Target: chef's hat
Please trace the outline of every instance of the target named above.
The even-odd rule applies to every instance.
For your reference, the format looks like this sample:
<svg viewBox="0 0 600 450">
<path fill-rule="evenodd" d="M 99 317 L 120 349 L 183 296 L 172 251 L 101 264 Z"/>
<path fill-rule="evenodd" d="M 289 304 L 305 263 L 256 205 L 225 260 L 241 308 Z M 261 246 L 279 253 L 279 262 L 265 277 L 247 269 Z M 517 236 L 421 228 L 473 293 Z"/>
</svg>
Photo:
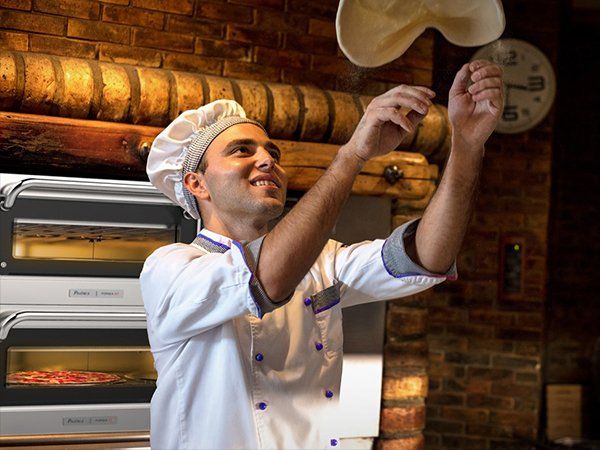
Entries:
<svg viewBox="0 0 600 450">
<path fill-rule="evenodd" d="M 194 195 L 183 185 L 183 179 L 186 173 L 196 171 L 206 151 L 213 140 L 221 133 L 233 125 L 244 123 L 255 124 L 264 130 L 263 126 L 254 120 L 248 119 L 241 105 L 231 100 L 216 100 L 197 109 L 185 111 L 163 130 L 154 140 L 147 161 L 146 169 L 150 182 L 161 192 L 174 202 L 179 205 L 195 219 L 200 219 L 200 214 Z"/>
<path fill-rule="evenodd" d="M 505 27 L 505 20 L 501 0 L 341 0 L 337 11 L 336 22 L 337 39 L 341 49 L 351 62 L 359 66 L 376 67 L 387 63 L 401 56 L 423 31 L 430 27 L 437 28 L 451 43 L 461 46 L 478 46 L 486 44 L 500 37 Z"/>
</svg>

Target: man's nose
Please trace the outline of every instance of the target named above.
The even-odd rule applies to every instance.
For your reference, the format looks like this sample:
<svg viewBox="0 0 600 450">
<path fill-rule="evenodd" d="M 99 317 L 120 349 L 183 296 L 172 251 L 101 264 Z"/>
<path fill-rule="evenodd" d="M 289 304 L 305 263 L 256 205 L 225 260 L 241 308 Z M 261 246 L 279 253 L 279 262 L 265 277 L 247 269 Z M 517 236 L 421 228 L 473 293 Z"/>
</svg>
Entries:
<svg viewBox="0 0 600 450">
<path fill-rule="evenodd" d="M 257 167 L 263 170 L 271 170 L 274 166 L 276 162 L 271 153 L 263 147 L 259 147 L 256 153 Z"/>
</svg>

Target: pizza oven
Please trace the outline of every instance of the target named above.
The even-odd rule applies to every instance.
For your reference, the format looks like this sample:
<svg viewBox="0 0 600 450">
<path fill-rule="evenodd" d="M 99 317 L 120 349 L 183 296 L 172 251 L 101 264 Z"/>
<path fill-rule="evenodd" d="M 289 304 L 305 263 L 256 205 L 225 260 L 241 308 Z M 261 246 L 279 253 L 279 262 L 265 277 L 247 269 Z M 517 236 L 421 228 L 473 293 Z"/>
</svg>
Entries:
<svg viewBox="0 0 600 450">
<path fill-rule="evenodd" d="M 58 442 L 82 442 L 102 434 L 104 442 L 112 433 L 126 440 L 125 433 L 147 436 L 149 425 L 149 402 L 155 387 L 156 375 L 147 337 L 145 317 L 138 279 L 144 260 L 156 248 L 173 242 L 192 242 L 198 223 L 185 217 L 180 210 L 148 183 L 127 181 L 0 174 L 0 445 L 34 442 Z"/>
</svg>

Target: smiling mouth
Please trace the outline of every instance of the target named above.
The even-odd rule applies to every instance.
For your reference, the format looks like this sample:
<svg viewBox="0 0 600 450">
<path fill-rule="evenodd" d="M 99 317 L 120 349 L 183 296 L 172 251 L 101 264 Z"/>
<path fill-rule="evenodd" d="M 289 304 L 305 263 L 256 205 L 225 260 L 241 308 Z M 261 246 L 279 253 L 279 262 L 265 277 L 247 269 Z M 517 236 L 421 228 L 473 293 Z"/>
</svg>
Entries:
<svg viewBox="0 0 600 450">
<path fill-rule="evenodd" d="M 268 180 L 260 180 L 250 183 L 254 186 L 258 186 L 260 187 L 265 186 L 269 187 L 278 188 L 277 184 L 275 182 Z"/>
</svg>

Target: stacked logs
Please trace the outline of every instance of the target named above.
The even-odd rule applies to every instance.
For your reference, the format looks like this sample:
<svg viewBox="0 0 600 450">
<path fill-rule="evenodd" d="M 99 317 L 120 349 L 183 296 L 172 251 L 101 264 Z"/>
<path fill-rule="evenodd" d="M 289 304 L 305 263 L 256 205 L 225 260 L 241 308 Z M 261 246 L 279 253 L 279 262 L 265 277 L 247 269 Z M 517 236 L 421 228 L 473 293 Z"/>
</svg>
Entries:
<svg viewBox="0 0 600 450">
<path fill-rule="evenodd" d="M 155 126 L 165 126 L 182 112 L 221 98 L 234 99 L 242 104 L 248 116 L 264 124 L 272 137 L 278 139 L 339 144 L 347 142 L 372 97 L 319 89 L 315 87 L 232 79 L 195 73 L 182 72 L 31 53 L 5 51 L 0 53 L 0 110 L 55 116 Z M 415 132 L 399 149 L 419 151 L 427 156 L 448 152 L 450 135 L 446 107 L 435 105 Z"/>
</svg>

